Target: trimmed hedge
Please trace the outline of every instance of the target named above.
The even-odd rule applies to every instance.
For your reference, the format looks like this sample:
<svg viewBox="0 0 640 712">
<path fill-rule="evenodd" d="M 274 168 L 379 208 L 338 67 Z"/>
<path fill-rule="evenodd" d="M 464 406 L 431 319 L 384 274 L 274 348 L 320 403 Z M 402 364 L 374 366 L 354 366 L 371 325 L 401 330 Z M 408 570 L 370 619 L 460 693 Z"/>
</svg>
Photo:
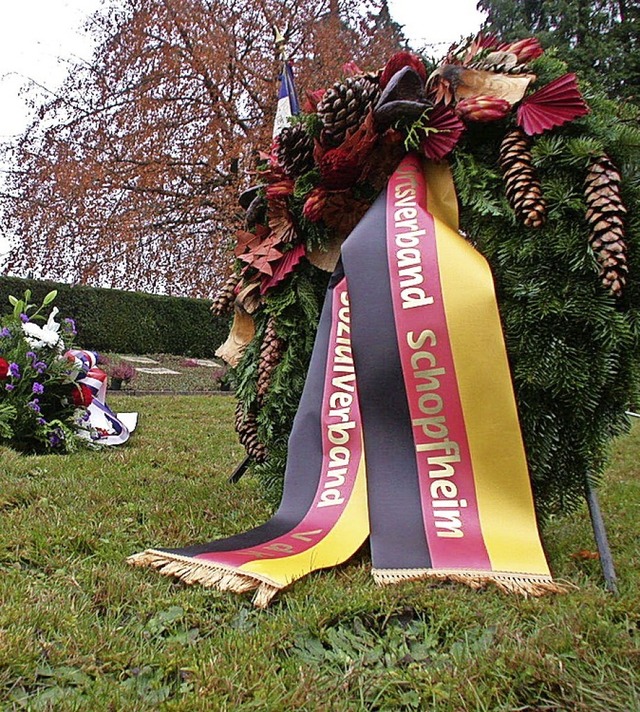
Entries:
<svg viewBox="0 0 640 712">
<path fill-rule="evenodd" d="M 197 357 L 211 357 L 219 345 L 227 338 L 230 320 L 213 316 L 210 311 L 211 302 L 207 300 L 164 296 L 51 282 L 0 276 L 0 314 L 9 313 L 12 309 L 8 301 L 9 294 L 20 298 L 28 288 L 32 291 L 32 303 L 40 304 L 47 293 L 55 288 L 58 292 L 54 305 L 58 306 L 62 317 L 70 317 L 75 320 L 78 332 L 76 345 L 91 350 L 132 354 L 165 353 Z"/>
</svg>

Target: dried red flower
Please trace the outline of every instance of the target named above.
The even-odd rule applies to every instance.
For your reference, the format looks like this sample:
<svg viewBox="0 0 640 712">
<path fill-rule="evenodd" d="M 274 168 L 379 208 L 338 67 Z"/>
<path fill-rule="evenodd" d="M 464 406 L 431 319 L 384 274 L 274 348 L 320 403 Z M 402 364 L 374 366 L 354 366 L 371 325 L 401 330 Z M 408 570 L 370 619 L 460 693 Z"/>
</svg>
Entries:
<svg viewBox="0 0 640 712">
<path fill-rule="evenodd" d="M 464 121 L 486 122 L 504 118 L 509 112 L 511 108 L 511 104 L 506 100 L 493 96 L 481 95 L 475 97 L 464 99 L 458 102 L 456 106 L 456 112 Z"/>
<path fill-rule="evenodd" d="M 578 88 L 575 74 L 569 73 L 560 77 L 524 99 L 519 106 L 517 112 L 517 122 L 528 135 L 535 135 L 564 124 L 588 113 L 589 109 Z"/>
<path fill-rule="evenodd" d="M 4 359 L 5 358 L 0 357 L 0 380 L 4 380 L 7 379 L 9 372 L 9 362 Z"/>
<path fill-rule="evenodd" d="M 322 188 L 314 188 L 309 194 L 306 200 L 302 211 L 305 218 L 311 222 L 316 222 L 321 220 L 326 200 L 326 191 Z"/>
<path fill-rule="evenodd" d="M 501 44 L 498 48 L 499 50 L 511 53 L 516 55 L 518 63 L 524 63 L 532 61 L 536 59 L 542 55 L 544 51 L 541 46 L 537 38 L 531 37 L 511 43 L 507 43 Z"/>
<path fill-rule="evenodd" d="M 392 77 L 399 71 L 405 67 L 408 66 L 417 72 L 424 82 L 427 78 L 427 74 L 425 66 L 421 59 L 417 55 L 407 52 L 399 52 L 392 56 L 386 65 L 380 77 L 380 85 L 383 90 L 386 87 Z"/>
</svg>

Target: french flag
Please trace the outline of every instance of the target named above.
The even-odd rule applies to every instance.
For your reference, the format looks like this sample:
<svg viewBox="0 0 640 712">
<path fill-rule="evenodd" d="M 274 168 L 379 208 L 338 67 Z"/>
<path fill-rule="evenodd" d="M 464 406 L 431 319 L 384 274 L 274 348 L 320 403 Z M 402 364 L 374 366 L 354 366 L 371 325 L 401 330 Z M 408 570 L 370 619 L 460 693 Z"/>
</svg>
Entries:
<svg viewBox="0 0 640 712">
<path fill-rule="evenodd" d="M 285 61 L 283 65 L 283 70 L 280 76 L 280 87 L 278 97 L 278 104 L 274 121 L 273 138 L 275 138 L 288 123 L 289 117 L 296 115 L 300 112 L 300 107 L 294 83 L 293 73 L 290 61 Z"/>
</svg>

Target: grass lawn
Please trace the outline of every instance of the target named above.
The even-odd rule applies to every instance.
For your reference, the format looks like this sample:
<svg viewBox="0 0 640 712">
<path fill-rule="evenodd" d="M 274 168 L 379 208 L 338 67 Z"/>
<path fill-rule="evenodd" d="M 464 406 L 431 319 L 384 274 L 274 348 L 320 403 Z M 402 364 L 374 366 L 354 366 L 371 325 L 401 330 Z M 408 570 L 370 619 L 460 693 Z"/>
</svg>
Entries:
<svg viewBox="0 0 640 712">
<path fill-rule="evenodd" d="M 201 360 L 168 354 L 151 354 L 144 357 L 150 359 L 155 363 L 144 363 L 134 360 L 126 362 L 136 370 L 134 379 L 130 382 L 122 384 L 123 393 L 129 395 L 155 393 L 173 394 L 178 393 L 210 393 L 220 389 L 220 376 L 226 369 L 223 363 L 217 359 L 205 359 Z M 111 366 L 123 361 L 123 355 L 108 353 L 103 355 L 109 362 Z M 166 369 L 175 373 L 149 373 L 144 370 Z M 108 372 L 111 368 L 107 365 L 102 367 Z M 129 356 L 131 360 L 139 357 Z M 216 362 L 219 366 L 212 366 Z"/>
<path fill-rule="evenodd" d="M 225 480 L 242 455 L 232 430 L 233 398 L 223 396 L 109 397 L 112 408 L 140 411 L 139 429 L 127 446 L 102 452 L 57 456 L 25 457 L 0 449 L 0 710 L 533 710 L 640 711 L 640 577 L 637 569 L 640 532 L 640 425 L 616 444 L 613 462 L 600 496 L 619 577 L 620 596 L 605 593 L 598 562 L 587 555 L 594 546 L 586 511 L 551 522 L 543 531 L 554 574 L 578 587 L 568 595 L 526 600 L 487 590 L 476 593 L 461 586 L 412 583 L 378 589 L 371 579 L 366 550 L 340 568 L 312 574 L 287 590 L 267 612 L 253 609 L 248 598 L 182 585 L 151 571 L 126 566 L 125 557 L 149 546 L 178 546 L 237 532 L 264 520 L 266 512 L 254 479 L 246 477 L 233 487 Z"/>
</svg>

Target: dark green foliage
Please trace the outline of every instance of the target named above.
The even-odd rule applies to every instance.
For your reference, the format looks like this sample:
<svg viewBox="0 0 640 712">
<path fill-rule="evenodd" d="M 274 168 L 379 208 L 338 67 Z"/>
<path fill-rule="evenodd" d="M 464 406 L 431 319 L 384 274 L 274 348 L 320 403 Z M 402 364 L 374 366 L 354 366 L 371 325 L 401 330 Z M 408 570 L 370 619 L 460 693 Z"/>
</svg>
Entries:
<svg viewBox="0 0 640 712">
<path fill-rule="evenodd" d="M 554 47 L 561 58 L 569 63 L 572 69 L 613 97 L 638 102 L 640 98 L 638 92 L 640 81 L 640 44 L 638 28 L 640 21 L 640 5 L 630 0 L 479 0 L 478 8 L 487 13 L 486 31 L 494 33 L 506 40 L 516 40 L 532 34 L 538 37 L 545 48 Z"/>
<path fill-rule="evenodd" d="M 533 156 L 548 206 L 548 223 L 541 229 L 524 228 L 506 205 L 497 160 L 500 133 L 481 128 L 483 141 L 470 132 L 452 162 L 461 210 L 461 226 L 479 250 L 488 258 L 493 270 L 537 504 L 542 516 L 557 510 L 571 510 L 581 501 L 586 473 L 596 482 L 605 464 L 610 440 L 629 426 L 624 412 L 638 396 L 640 385 L 639 331 L 640 283 L 638 151 L 640 131 L 621 107 L 592 92 L 588 97 L 592 114 L 551 134 L 534 139 Z M 628 208 L 626 231 L 631 276 L 622 299 L 617 301 L 600 286 L 598 269 L 589 246 L 582 184 L 589 160 L 604 153 L 610 155 L 623 174 L 623 197 Z M 555 62 L 539 62 L 539 70 L 564 69 Z"/>
<path fill-rule="evenodd" d="M 0 314 L 11 312 L 8 295 L 22 295 L 26 289 L 31 289 L 35 301 L 41 300 L 52 288 L 58 291 L 56 302 L 62 315 L 75 319 L 78 332 L 75 346 L 99 351 L 137 354 L 152 353 L 168 353 L 198 357 L 212 356 L 218 346 L 225 340 L 228 329 L 228 318 L 214 317 L 210 311 L 210 302 L 206 300 L 161 296 L 125 291 L 68 285 L 45 281 L 30 280 L 1 276 L 0 281 Z"/>
</svg>

